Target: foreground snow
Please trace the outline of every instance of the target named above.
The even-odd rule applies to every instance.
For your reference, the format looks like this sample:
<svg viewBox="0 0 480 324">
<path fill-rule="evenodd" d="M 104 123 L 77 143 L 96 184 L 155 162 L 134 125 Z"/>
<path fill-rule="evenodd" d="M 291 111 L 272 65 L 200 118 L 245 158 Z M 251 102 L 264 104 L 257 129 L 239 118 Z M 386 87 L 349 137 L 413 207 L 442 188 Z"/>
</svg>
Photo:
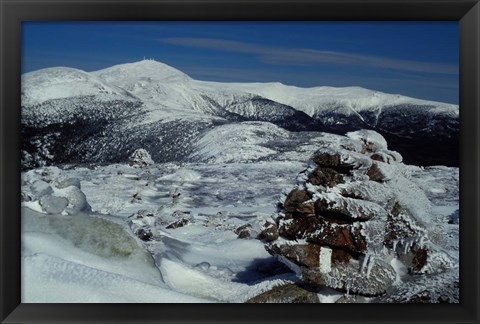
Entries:
<svg viewBox="0 0 480 324">
<path fill-rule="evenodd" d="M 239 239 L 234 231 L 242 225 L 251 224 L 253 233 L 275 213 L 277 203 L 285 190 L 293 186 L 297 174 L 303 170 L 304 162 L 291 158 L 291 153 L 285 152 L 282 160 L 251 163 L 202 163 L 177 165 L 171 164 L 157 164 L 141 168 L 133 168 L 126 165 L 116 164 L 89 169 L 80 167 L 59 169 L 55 167 L 38 168 L 22 174 L 24 199 L 22 211 L 22 302 L 244 302 L 276 285 L 297 280 L 294 274 L 284 269 L 265 250 L 262 242 L 254 239 Z M 421 168 L 406 165 L 402 172 L 423 189 L 434 204 L 429 222 L 439 235 L 433 239 L 458 261 L 458 225 L 447 223 L 458 208 L 458 169 L 441 167 Z M 154 226 L 153 241 L 143 242 L 134 235 L 132 231 L 155 218 L 131 216 L 138 215 L 149 210 L 161 224 Z M 47 214 L 40 203 L 42 196 L 67 197 L 68 205 L 58 214 Z M 70 184 L 84 194 L 87 201 L 69 199 L 60 188 Z M 319 295 L 321 302 L 335 302 L 342 294 L 329 291 Z M 171 224 L 183 218 L 187 218 L 187 224 L 177 228 L 166 228 Z M 73 213 L 64 212 L 69 208 L 78 211 Z M 402 265 L 395 265 L 400 273 Z"/>
</svg>

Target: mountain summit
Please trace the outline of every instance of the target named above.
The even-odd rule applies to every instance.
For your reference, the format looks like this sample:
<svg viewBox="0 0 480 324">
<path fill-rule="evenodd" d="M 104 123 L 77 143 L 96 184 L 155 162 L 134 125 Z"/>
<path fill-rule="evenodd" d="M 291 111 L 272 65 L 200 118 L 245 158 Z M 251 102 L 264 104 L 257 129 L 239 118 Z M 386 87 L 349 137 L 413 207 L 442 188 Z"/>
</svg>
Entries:
<svg viewBox="0 0 480 324">
<path fill-rule="evenodd" d="M 224 83 L 195 80 L 179 70 L 151 59 L 137 62 L 117 65 L 99 71 L 89 72 L 64 67 L 50 68 L 27 73 L 22 76 L 22 121 L 24 137 L 23 153 L 30 167 L 46 163 L 123 162 L 136 149 L 144 147 L 151 153 L 154 160 L 169 161 L 182 161 L 193 155 L 198 139 L 218 125 L 256 121 L 272 123 L 286 130 L 296 132 L 326 132 L 340 134 L 361 129 L 375 130 L 386 138 L 391 148 L 402 153 L 406 162 L 421 165 L 442 164 L 452 166 L 458 165 L 458 154 L 451 154 L 457 151 L 459 135 L 458 106 L 379 92 L 358 87 L 335 88 L 331 87 L 302 88 L 275 83 Z"/>
</svg>

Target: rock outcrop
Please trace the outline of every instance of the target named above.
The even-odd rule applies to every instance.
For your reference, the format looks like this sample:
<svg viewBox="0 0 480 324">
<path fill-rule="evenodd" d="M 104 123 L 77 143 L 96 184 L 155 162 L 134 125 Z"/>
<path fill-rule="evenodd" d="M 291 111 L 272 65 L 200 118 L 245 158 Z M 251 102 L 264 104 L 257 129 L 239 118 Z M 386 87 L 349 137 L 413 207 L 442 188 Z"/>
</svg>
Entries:
<svg viewBox="0 0 480 324">
<path fill-rule="evenodd" d="M 265 240 L 267 252 L 277 257 L 294 271 L 307 284 L 321 287 L 325 286 L 351 294 L 370 297 L 384 295 L 404 274 L 398 270 L 400 264 L 411 275 L 441 271 L 451 265 L 451 259 L 430 241 L 428 235 L 428 224 L 430 204 L 423 191 L 411 182 L 403 171 L 402 157 L 396 152 L 388 150 L 386 141 L 377 132 L 362 130 L 338 137 L 338 147 L 325 146 L 320 148 L 309 162 L 306 170 L 297 177 L 297 186 L 288 193 L 280 205 L 275 224 L 267 223 L 258 238 Z"/>
</svg>

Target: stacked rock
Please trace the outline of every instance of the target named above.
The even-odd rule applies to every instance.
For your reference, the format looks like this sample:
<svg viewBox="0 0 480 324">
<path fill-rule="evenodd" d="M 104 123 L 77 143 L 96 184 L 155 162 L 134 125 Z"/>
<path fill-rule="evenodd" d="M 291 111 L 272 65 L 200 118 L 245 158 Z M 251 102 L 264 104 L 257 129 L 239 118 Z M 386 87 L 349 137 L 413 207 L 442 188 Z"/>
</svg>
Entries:
<svg viewBox="0 0 480 324">
<path fill-rule="evenodd" d="M 137 168 L 141 168 L 154 164 L 154 162 L 151 157 L 147 150 L 141 148 L 134 151 L 129 158 L 129 166 Z"/>
<path fill-rule="evenodd" d="M 425 227 L 430 204 L 423 192 L 401 174 L 402 158 L 397 152 L 388 150 L 386 141 L 376 132 L 363 130 L 337 137 L 338 147 L 321 147 L 309 162 L 308 168 L 297 177 L 297 185 L 280 204 L 275 223 L 266 223 L 260 237 L 267 241 L 266 248 L 269 253 L 276 256 L 294 271 L 306 283 L 318 286 L 325 286 L 342 291 L 365 296 L 378 296 L 384 294 L 399 278 L 398 265 L 407 268 L 411 274 L 426 272 L 430 255 L 439 253 L 429 241 Z"/>
</svg>

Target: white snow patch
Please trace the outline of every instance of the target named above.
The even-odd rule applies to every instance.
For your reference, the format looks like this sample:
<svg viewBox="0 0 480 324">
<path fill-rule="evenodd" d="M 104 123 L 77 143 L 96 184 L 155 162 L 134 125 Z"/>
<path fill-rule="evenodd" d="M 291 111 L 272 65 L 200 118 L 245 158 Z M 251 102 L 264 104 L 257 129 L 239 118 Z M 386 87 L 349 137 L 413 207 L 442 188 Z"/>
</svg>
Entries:
<svg viewBox="0 0 480 324">
<path fill-rule="evenodd" d="M 329 273 L 331 270 L 331 261 L 332 249 L 324 247 L 321 247 L 320 250 L 319 258 L 320 270 L 321 273 Z"/>
</svg>

